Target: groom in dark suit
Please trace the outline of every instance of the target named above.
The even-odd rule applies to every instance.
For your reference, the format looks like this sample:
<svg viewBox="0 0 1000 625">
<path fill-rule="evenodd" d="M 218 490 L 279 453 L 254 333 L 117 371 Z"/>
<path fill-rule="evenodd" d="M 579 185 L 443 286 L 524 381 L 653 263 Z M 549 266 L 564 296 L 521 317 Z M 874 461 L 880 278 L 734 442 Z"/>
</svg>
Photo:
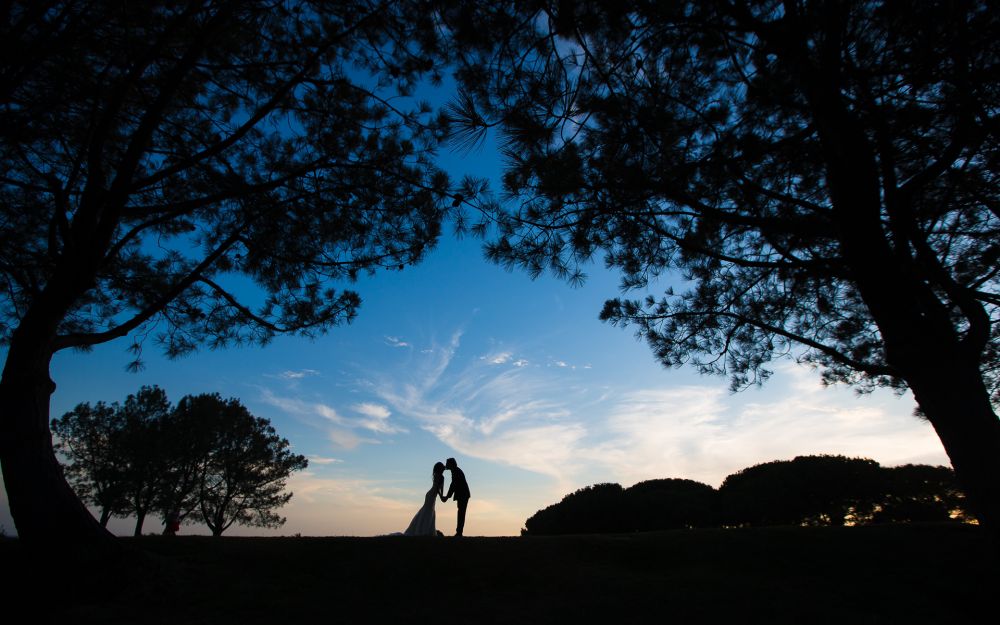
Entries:
<svg viewBox="0 0 1000 625">
<path fill-rule="evenodd" d="M 448 493 L 441 499 L 446 502 L 450 497 L 454 496 L 458 507 L 457 516 L 457 520 L 456 537 L 461 537 L 463 533 L 467 508 L 471 494 L 464 473 L 458 466 L 454 458 L 447 459 L 445 467 L 451 472 L 451 481 Z"/>
</svg>

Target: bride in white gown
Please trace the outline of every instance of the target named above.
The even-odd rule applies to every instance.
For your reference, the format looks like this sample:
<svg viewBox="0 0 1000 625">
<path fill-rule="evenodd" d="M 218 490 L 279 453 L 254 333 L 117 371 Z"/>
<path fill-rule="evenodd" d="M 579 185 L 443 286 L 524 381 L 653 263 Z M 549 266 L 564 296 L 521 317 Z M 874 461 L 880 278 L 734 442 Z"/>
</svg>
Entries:
<svg viewBox="0 0 1000 625">
<path fill-rule="evenodd" d="M 432 486 L 425 496 L 424 504 L 418 511 L 403 534 L 409 536 L 437 536 L 435 505 L 437 497 L 443 497 L 444 475 L 445 465 L 439 462 L 434 465 L 432 474 L 433 478 Z"/>
</svg>

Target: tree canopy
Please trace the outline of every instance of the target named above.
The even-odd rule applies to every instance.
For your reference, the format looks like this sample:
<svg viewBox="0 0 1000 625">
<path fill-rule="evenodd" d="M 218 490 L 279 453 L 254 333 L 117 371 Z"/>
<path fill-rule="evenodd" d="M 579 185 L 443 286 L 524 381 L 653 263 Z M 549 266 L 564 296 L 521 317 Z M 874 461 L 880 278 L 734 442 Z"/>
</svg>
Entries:
<svg viewBox="0 0 1000 625">
<path fill-rule="evenodd" d="M 374 269 L 400 269 L 419 260 L 438 237 L 442 216 L 452 203 L 447 177 L 427 157 L 441 137 L 441 125 L 425 105 L 404 103 L 419 80 L 438 80 L 438 33 L 421 2 L 348 1 L 331 4 L 306 0 L 139 2 L 32 1 L 7 3 L 0 25 L 0 279 L 0 338 L 8 347 L 0 390 L 0 459 L 17 532 L 24 540 L 86 540 L 103 536 L 63 482 L 52 452 L 48 431 L 49 362 L 53 353 L 130 336 L 134 369 L 150 342 L 176 357 L 200 347 L 267 342 L 278 333 L 314 336 L 356 316 L 360 295 L 338 285 Z"/>
<path fill-rule="evenodd" d="M 460 50 L 462 95 L 450 106 L 457 143 L 474 147 L 491 130 L 499 132 L 505 163 L 503 202 L 470 186 L 491 218 L 473 226 L 480 233 L 497 228 L 488 252 L 499 264 L 581 280 L 586 263 L 597 257 L 620 272 L 625 290 L 659 286 L 665 294 L 608 300 L 601 318 L 635 328 L 665 366 L 691 365 L 704 372 L 730 376 L 734 390 L 766 380 L 770 360 L 787 356 L 820 367 L 825 381 L 912 390 L 922 413 L 933 424 L 971 500 L 986 524 L 1000 525 L 1000 424 L 993 404 L 1000 398 L 1000 291 L 1000 198 L 998 194 L 1000 52 L 995 44 L 1000 18 L 989 2 L 911 2 L 865 1 L 552 2 L 538 1 L 482 4 L 453 3 L 441 12 Z"/>
<path fill-rule="evenodd" d="M 425 157 L 440 135 L 426 109 L 397 110 L 380 93 L 410 90 L 417 78 L 434 67 L 422 56 L 422 25 L 389 10 L 382 3 L 347 2 L 334 14 L 311 2 L 182 2 L 15 3 L 6 26 L 2 118 L 3 275 L 0 338 L 8 342 L 33 307 L 71 278 L 92 280 L 69 293 L 50 348 L 85 347 L 135 332 L 137 346 L 150 335 L 172 356 L 201 346 L 266 341 L 279 331 L 310 335 L 353 317 L 360 300 L 355 293 L 330 291 L 329 280 L 416 262 L 437 237 L 447 179 Z M 240 302 L 226 278 L 245 275 L 267 294 L 257 306 Z"/>
</svg>

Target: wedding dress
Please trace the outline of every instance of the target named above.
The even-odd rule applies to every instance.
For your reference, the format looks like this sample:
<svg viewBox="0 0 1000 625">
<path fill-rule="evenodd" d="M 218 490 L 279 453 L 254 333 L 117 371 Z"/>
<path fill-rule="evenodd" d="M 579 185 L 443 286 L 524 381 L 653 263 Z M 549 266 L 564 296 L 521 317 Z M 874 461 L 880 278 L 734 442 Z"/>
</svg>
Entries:
<svg viewBox="0 0 1000 625">
<path fill-rule="evenodd" d="M 435 503 L 437 498 L 443 494 L 444 475 L 435 476 L 431 489 L 426 493 L 424 504 L 418 511 L 405 531 L 403 535 L 410 536 L 436 536 L 436 522 Z"/>
</svg>

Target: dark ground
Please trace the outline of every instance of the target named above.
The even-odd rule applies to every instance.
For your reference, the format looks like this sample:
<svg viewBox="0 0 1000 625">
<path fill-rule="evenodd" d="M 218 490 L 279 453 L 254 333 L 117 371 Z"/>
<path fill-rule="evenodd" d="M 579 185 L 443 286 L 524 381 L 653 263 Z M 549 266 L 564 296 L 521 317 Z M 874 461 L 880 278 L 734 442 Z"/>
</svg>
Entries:
<svg viewBox="0 0 1000 625">
<path fill-rule="evenodd" d="M 845 624 L 982 622 L 975 615 L 984 609 L 995 615 L 1000 590 L 996 547 L 979 527 L 952 525 L 913 525 L 852 528 L 778 528 L 680 531 L 627 535 L 515 538 L 226 538 L 192 537 L 119 539 L 130 548 L 127 556 L 99 560 L 92 554 L 64 550 L 43 554 L 28 551 L 14 539 L 0 542 L 8 606 L 23 602 L 30 610 L 28 618 L 4 622 L 213 624 L 354 623 L 608 623 L 690 623 Z M 33 587 L 45 593 L 41 603 L 29 599 Z"/>
</svg>

